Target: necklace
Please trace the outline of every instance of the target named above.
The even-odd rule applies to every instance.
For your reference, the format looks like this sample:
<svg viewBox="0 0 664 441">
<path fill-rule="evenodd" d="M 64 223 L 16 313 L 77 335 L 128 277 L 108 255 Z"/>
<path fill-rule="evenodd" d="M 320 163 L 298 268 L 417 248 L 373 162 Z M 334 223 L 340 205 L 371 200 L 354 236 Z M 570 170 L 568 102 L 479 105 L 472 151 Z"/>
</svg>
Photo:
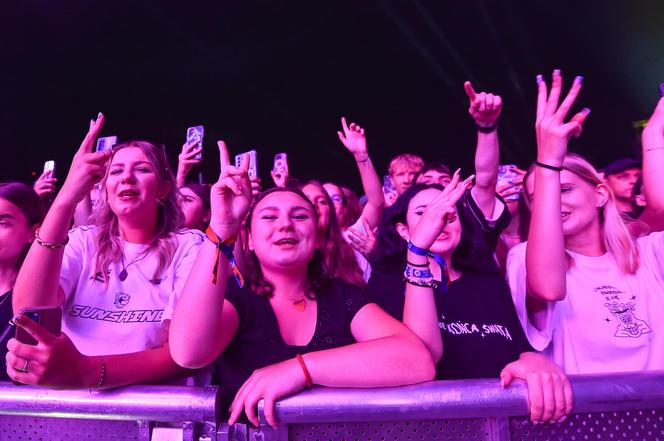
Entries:
<svg viewBox="0 0 664 441">
<path fill-rule="evenodd" d="M 124 251 L 121 256 L 123 269 L 122 270 L 119 274 L 118 276 L 121 281 L 125 281 L 128 276 L 127 268 L 131 266 L 133 264 L 141 260 L 147 256 L 149 252 L 149 248 L 145 253 L 129 262 L 126 266 L 124 260 Z"/>
<path fill-rule="evenodd" d="M 290 302 L 291 307 L 298 311 L 299 312 L 304 312 L 304 311 L 306 307 L 306 302 L 304 297 L 296 299 L 293 299 L 285 297 L 281 298 L 282 297 L 273 297 L 276 299 L 282 299 L 286 301 Z"/>
</svg>

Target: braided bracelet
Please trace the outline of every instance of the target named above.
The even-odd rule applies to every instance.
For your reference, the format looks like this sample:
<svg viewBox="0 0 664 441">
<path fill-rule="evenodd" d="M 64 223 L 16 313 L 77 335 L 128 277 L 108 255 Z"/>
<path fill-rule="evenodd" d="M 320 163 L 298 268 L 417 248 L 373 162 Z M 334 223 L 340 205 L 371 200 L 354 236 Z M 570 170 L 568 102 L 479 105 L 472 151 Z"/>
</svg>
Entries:
<svg viewBox="0 0 664 441">
<path fill-rule="evenodd" d="M 41 239 L 39 235 L 40 229 L 42 228 L 38 228 L 35 232 L 35 242 L 39 245 L 46 248 L 51 249 L 57 249 L 62 248 L 67 244 L 69 240 L 69 238 L 67 235 L 66 239 L 62 242 L 47 242 Z"/>
</svg>

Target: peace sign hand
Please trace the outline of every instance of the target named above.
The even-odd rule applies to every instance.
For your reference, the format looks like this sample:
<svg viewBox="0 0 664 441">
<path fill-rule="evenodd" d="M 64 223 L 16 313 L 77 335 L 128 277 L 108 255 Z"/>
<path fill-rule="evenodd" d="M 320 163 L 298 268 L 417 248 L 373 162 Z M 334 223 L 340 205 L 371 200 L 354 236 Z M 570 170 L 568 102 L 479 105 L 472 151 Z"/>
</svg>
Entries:
<svg viewBox="0 0 664 441">
<path fill-rule="evenodd" d="M 410 241 L 416 246 L 427 250 L 431 248 L 436 239 L 440 236 L 446 224 L 454 221 L 456 215 L 455 208 L 455 204 L 467 190 L 471 187 L 474 174 L 460 182 L 460 171 L 458 168 L 453 176 L 451 181 L 440 194 L 435 197 L 427 206 L 414 229 L 410 233 Z"/>
<path fill-rule="evenodd" d="M 211 215 L 210 226 L 217 236 L 223 240 L 236 236 L 241 225 L 249 210 L 252 199 L 252 187 L 247 173 L 250 161 L 248 154 L 243 155 L 241 167 L 231 166 L 228 151 L 224 141 L 218 141 L 220 156 L 220 175 L 218 181 L 211 187 Z"/>
<path fill-rule="evenodd" d="M 536 123 L 536 127 L 538 151 L 537 161 L 556 167 L 562 166 L 567 150 L 567 144 L 572 136 L 578 137 L 581 133 L 583 124 L 591 109 L 585 108 L 576 114 L 566 124 L 564 121 L 582 88 L 583 77 L 577 75 L 572 86 L 563 102 L 559 104 L 562 88 L 562 78 L 560 72 L 556 68 L 553 72 L 551 92 L 547 93 L 547 85 L 539 74 L 537 78 L 538 88 Z"/>
<path fill-rule="evenodd" d="M 466 81 L 464 84 L 464 88 L 469 100 L 469 113 L 473 118 L 478 126 L 483 127 L 489 127 L 495 124 L 502 110 L 502 98 L 498 95 L 484 92 L 476 93 L 470 82 Z"/>
<path fill-rule="evenodd" d="M 58 196 L 58 200 L 68 205 L 74 206 L 90 193 L 94 185 L 102 179 L 106 170 L 106 164 L 112 155 L 112 151 L 108 150 L 101 152 L 93 152 L 93 147 L 105 120 L 103 113 L 99 113 L 97 120 L 91 120 L 89 129 L 73 159 L 66 179 Z"/>
</svg>

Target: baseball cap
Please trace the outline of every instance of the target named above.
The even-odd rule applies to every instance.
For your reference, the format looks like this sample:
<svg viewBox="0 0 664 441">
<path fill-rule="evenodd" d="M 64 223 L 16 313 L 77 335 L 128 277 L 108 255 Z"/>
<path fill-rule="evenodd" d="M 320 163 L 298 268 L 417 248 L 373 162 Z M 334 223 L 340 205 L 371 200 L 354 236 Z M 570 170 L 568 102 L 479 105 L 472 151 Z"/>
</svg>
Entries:
<svg viewBox="0 0 664 441">
<path fill-rule="evenodd" d="M 604 171 L 605 177 L 613 174 L 617 174 L 629 169 L 636 168 L 641 169 L 641 161 L 631 158 L 620 158 L 608 164 Z"/>
</svg>

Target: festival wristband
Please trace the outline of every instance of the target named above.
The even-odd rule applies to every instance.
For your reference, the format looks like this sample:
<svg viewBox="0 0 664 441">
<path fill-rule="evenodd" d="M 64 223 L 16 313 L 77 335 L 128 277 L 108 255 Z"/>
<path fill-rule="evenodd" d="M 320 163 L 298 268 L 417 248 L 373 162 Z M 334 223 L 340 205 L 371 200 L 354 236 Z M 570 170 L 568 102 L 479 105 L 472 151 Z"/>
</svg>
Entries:
<svg viewBox="0 0 664 441">
<path fill-rule="evenodd" d="M 419 256 L 427 257 L 429 255 L 429 251 L 419 247 L 415 245 L 409 240 L 407 243 L 407 247 L 410 251 Z"/>
<path fill-rule="evenodd" d="M 207 238 L 215 245 L 216 251 L 216 255 L 213 270 L 213 276 L 212 283 L 216 285 L 217 283 L 217 276 L 220 254 L 223 253 L 228 260 L 230 264 L 236 281 L 241 289 L 244 285 L 244 279 L 238 268 L 233 254 L 236 237 L 234 236 L 222 241 L 209 225 L 206 231 Z"/>
</svg>

